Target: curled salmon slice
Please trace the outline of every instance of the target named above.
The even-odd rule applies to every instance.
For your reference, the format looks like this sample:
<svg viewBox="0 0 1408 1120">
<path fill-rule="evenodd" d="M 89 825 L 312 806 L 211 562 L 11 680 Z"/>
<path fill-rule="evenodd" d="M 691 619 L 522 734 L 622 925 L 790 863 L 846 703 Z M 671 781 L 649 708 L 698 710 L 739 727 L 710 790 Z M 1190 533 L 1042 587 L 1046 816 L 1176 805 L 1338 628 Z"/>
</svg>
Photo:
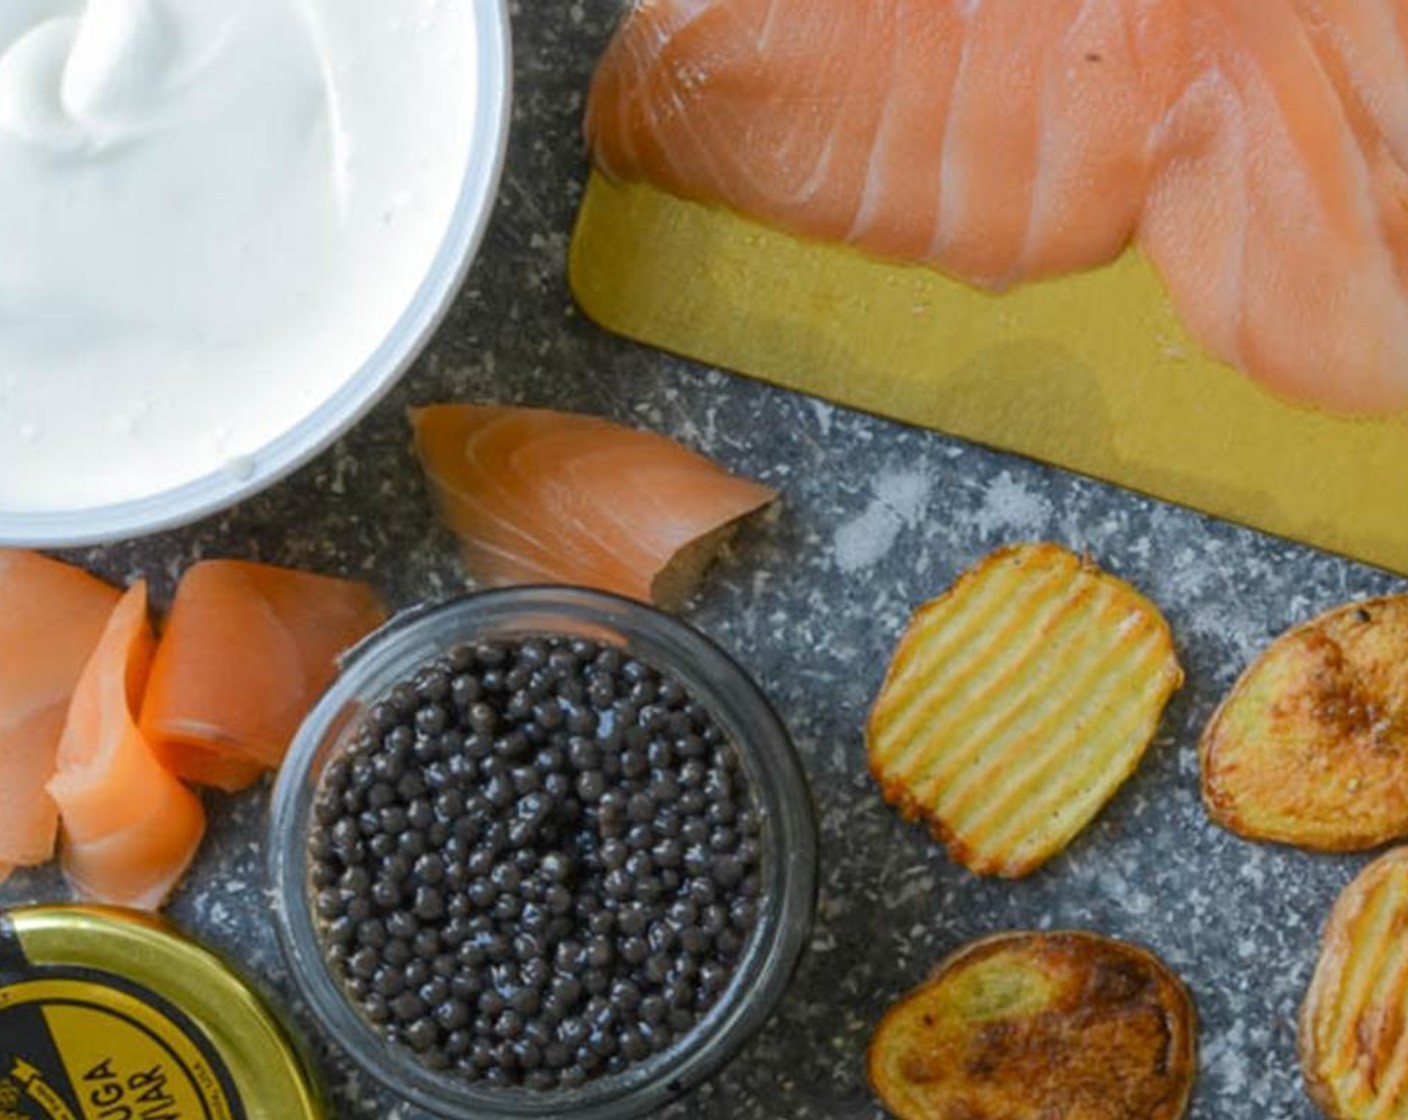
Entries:
<svg viewBox="0 0 1408 1120">
<path fill-rule="evenodd" d="M 155 657 L 140 714 L 140 728 L 169 770 L 188 781 L 232 791 L 242 789 L 281 762 L 301 721 L 336 675 L 338 656 L 379 626 L 387 615 L 376 593 L 363 583 L 239 560 L 212 560 L 194 564 L 181 579 Z"/>
<path fill-rule="evenodd" d="M 39 865 L 52 857 L 57 836 L 58 809 L 45 787 L 54 773 L 57 751 L 69 704 L 84 667 L 122 593 L 75 567 L 26 551 L 0 550 L 0 883 L 17 866 Z"/>
<path fill-rule="evenodd" d="M 159 907 L 188 867 L 202 839 L 206 817 L 199 799 L 165 768 L 137 726 L 135 716 L 149 673 L 156 641 L 148 621 L 146 584 L 138 581 L 119 601 L 82 673 L 70 704 L 58 751 L 57 770 L 47 787 L 59 809 L 63 834 L 61 861 L 66 876 L 79 896 L 97 902 L 148 909 Z"/>
<path fill-rule="evenodd" d="M 550 410 L 474 405 L 439 405 L 412 411 L 415 445 L 443 521 L 459 538 L 464 565 L 477 582 L 492 586 L 529 583 L 572 584 L 611 592 L 668 606 L 686 597 L 738 521 L 775 501 L 776 491 L 733 475 L 712 461 L 663 436 L 618 425 L 599 418 Z"/>
<path fill-rule="evenodd" d="M 685 198 L 729 207 L 798 235 L 851 244 L 871 254 L 928 265 L 991 291 L 1106 264 L 1134 243 L 1152 260 L 1182 321 L 1207 349 L 1285 398 L 1346 413 L 1393 412 L 1408 406 L 1408 8 L 1399 0 L 771 0 L 652 0 L 632 6 L 598 68 L 587 108 L 586 131 L 597 166 L 617 178 L 645 180 Z"/>
</svg>

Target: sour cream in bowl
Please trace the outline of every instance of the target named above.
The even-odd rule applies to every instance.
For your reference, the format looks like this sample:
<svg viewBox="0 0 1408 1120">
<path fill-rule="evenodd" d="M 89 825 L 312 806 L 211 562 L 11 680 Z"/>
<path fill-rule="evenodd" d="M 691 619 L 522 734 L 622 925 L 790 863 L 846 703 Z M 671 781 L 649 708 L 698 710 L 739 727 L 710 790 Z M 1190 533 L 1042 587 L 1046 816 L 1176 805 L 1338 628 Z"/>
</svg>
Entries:
<svg viewBox="0 0 1408 1120">
<path fill-rule="evenodd" d="M 0 543 L 66 546 L 134 535 L 196 519 L 268 485 L 325 447 L 374 403 L 411 361 L 450 301 L 480 241 L 501 172 L 509 101 L 508 21 L 503 0 L 6 0 L 0 7 Z"/>
</svg>

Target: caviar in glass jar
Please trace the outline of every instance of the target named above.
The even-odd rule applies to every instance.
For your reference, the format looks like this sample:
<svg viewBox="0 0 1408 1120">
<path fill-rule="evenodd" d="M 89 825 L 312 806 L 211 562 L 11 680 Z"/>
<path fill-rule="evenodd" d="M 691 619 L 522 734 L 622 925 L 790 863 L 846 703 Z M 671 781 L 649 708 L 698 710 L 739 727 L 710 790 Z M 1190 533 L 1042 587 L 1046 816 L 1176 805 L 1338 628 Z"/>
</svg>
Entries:
<svg viewBox="0 0 1408 1120">
<path fill-rule="evenodd" d="M 712 716 L 681 682 L 617 648 L 581 639 L 546 636 L 463 646 L 417 670 L 370 709 L 339 756 L 329 762 L 316 795 L 309 886 L 322 949 L 349 997 L 388 1040 L 411 1049 L 425 1066 L 471 1081 L 552 1091 L 625 1070 L 685 1036 L 723 995 L 755 925 L 760 903 L 764 822 L 735 749 Z"/>
</svg>

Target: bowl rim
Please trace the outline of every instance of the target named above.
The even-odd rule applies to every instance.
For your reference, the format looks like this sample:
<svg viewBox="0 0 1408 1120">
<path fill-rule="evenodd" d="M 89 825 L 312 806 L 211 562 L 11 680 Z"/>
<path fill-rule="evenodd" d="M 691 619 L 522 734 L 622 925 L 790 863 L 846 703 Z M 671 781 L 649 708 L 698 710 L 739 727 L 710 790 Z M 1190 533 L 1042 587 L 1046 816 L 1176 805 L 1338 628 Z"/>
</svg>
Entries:
<svg viewBox="0 0 1408 1120">
<path fill-rule="evenodd" d="M 352 652 L 343 672 L 298 731 L 274 787 L 266 848 L 266 877 L 274 901 L 274 921 L 286 965 L 315 1022 L 357 1066 L 400 1097 L 446 1120 L 516 1120 L 552 1116 L 572 1120 L 629 1120 L 663 1107 L 718 1071 L 771 1017 L 808 946 L 817 906 L 819 845 L 816 810 L 806 773 L 786 727 L 751 675 L 713 639 L 680 619 L 633 600 L 589 589 L 541 585 L 473 593 L 400 614 Z M 304 841 L 312 813 L 311 777 L 349 728 L 349 705 L 378 696 L 425 661 L 482 633 L 543 633 L 534 620 L 564 617 L 626 640 L 658 668 L 685 676 L 737 743 L 757 799 L 766 809 L 773 858 L 766 863 L 764 906 L 722 998 L 679 1042 L 619 1074 L 595 1079 L 579 1089 L 542 1092 L 477 1087 L 432 1073 L 406 1052 L 389 1046 L 348 1000 L 327 966 L 316 934 L 307 887 Z M 437 635 L 437 626 L 460 625 L 452 639 Z M 729 711 L 716 704 L 720 690 L 730 689 Z M 680 647 L 696 660 L 680 670 Z"/>
<path fill-rule="evenodd" d="M 492 216 L 506 162 L 513 92 L 512 45 L 508 0 L 464 0 L 474 18 L 477 56 L 475 122 L 458 199 L 437 252 L 416 291 L 383 340 L 362 365 L 325 400 L 286 431 L 242 459 L 245 469 L 221 468 L 173 488 L 142 497 L 85 508 L 51 511 L 0 510 L 0 545 L 26 547 L 82 547 L 134 538 L 184 526 L 227 509 L 275 484 L 322 453 L 370 412 L 409 370 L 449 312 L 483 242 Z"/>
</svg>

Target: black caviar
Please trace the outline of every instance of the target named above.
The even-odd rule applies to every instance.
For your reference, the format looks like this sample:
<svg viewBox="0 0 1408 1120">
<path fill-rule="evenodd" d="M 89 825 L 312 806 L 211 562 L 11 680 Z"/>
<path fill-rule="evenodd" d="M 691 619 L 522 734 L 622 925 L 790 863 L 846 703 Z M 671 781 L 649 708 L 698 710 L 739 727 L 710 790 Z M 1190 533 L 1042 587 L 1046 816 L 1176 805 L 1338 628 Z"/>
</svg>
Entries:
<svg viewBox="0 0 1408 1120">
<path fill-rule="evenodd" d="M 318 791 L 310 846 L 312 899 L 325 956 L 362 1013 L 391 1041 L 410 1048 L 426 1066 L 472 1081 L 550 1090 L 618 1072 L 670 1046 L 721 998 L 754 926 L 760 905 L 763 820 L 733 744 L 681 682 L 616 648 L 581 639 L 552 636 L 466 645 L 421 668 L 371 708 L 346 748 L 327 765 Z"/>
</svg>

